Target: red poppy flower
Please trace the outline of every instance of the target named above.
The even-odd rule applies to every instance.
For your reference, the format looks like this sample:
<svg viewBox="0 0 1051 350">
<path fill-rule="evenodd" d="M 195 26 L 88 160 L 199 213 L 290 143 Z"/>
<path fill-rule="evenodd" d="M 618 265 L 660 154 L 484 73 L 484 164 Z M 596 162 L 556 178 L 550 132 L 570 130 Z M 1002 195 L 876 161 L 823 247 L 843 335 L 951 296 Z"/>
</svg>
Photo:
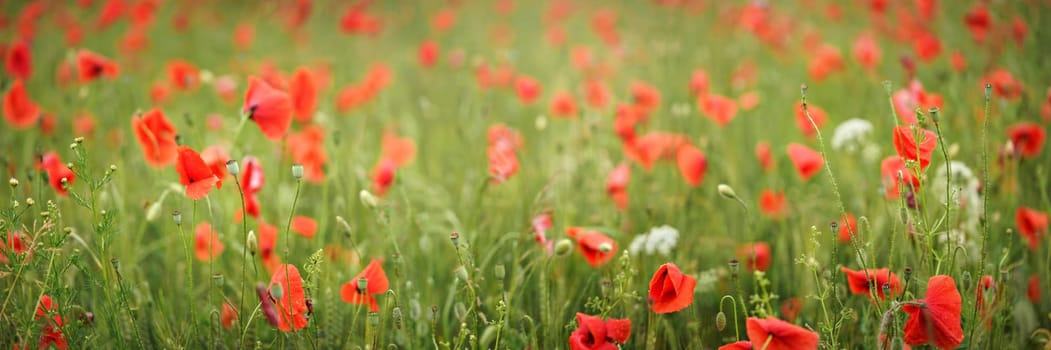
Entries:
<svg viewBox="0 0 1051 350">
<path fill-rule="evenodd" d="M 799 175 L 805 182 L 817 174 L 823 168 L 823 159 L 820 153 L 800 144 L 792 143 L 787 146 L 787 152 Z"/>
<path fill-rule="evenodd" d="M 1015 17 L 1012 22 L 1011 31 L 1012 38 L 1014 39 L 1017 46 L 1021 47 L 1027 35 L 1028 29 L 1025 21 L 1020 17 Z"/>
<path fill-rule="evenodd" d="M 850 242 L 852 235 L 856 236 L 858 233 L 858 225 L 856 219 L 854 215 L 850 213 L 846 213 L 845 217 L 842 217 L 838 224 L 838 238 L 841 243 L 846 244 Z"/>
<path fill-rule="evenodd" d="M 787 299 L 782 303 L 780 308 L 782 317 L 789 322 L 794 322 L 802 308 L 802 300 L 797 297 L 792 297 Z"/>
<path fill-rule="evenodd" d="M 160 82 L 156 82 L 151 86 L 149 91 L 151 100 L 155 105 L 163 105 L 169 100 L 171 96 L 171 92 L 169 88 L 166 83 Z"/>
<path fill-rule="evenodd" d="M 6 121 L 16 128 L 22 129 L 30 127 L 38 120 L 41 113 L 39 107 L 29 97 L 24 85 L 23 80 L 19 78 L 15 80 L 11 87 L 3 97 L 3 112 Z"/>
<path fill-rule="evenodd" d="M 179 90 L 184 91 L 192 90 L 196 88 L 200 85 L 199 71 L 197 67 L 185 60 L 174 60 L 169 62 L 167 68 L 168 79 L 172 86 Z"/>
<path fill-rule="evenodd" d="M 992 20 L 989 12 L 983 4 L 977 4 L 964 16 L 964 22 L 971 34 L 975 42 L 980 43 L 984 42 L 986 36 L 992 26 Z"/>
<path fill-rule="evenodd" d="M 237 95 L 237 83 L 235 79 L 228 75 L 223 75 L 216 79 L 213 84 L 215 93 L 226 103 L 232 103 L 236 101 Z"/>
<path fill-rule="evenodd" d="M 373 15 L 366 12 L 366 9 L 359 6 L 351 6 L 343 16 L 340 21 L 340 26 L 343 32 L 350 34 L 362 34 L 374 36 L 380 33 L 383 28 L 383 23 L 381 19 Z"/>
<path fill-rule="evenodd" d="M 825 44 L 818 47 L 809 65 L 808 70 L 810 77 L 817 82 L 823 80 L 833 73 L 841 71 L 846 67 L 841 53 L 838 48 L 829 44 Z"/>
<path fill-rule="evenodd" d="M 289 87 L 289 92 L 294 110 L 295 119 L 300 123 L 304 123 L 312 119 L 317 105 L 319 89 L 314 75 L 310 69 L 305 67 L 299 67 L 293 74 Z"/>
<path fill-rule="evenodd" d="M 688 138 L 684 135 L 667 132 L 650 132 L 629 143 L 624 143 L 625 156 L 641 165 L 647 171 L 651 170 L 656 161 L 661 160 L 674 160 L 680 147 L 688 142 Z"/>
<path fill-rule="evenodd" d="M 489 173 L 494 183 L 502 183 L 518 172 L 519 164 L 517 154 L 514 149 L 508 143 L 499 143 L 489 147 L 487 151 L 487 155 L 489 163 Z"/>
<path fill-rule="evenodd" d="M 912 80 L 907 87 L 895 92 L 892 96 L 892 100 L 895 111 L 900 120 L 906 124 L 912 125 L 917 123 L 916 110 L 926 111 L 932 108 L 941 108 L 943 105 L 943 99 L 941 95 L 925 91 L 921 83 L 916 80 Z"/>
<path fill-rule="evenodd" d="M 707 72 L 701 69 L 695 69 L 692 73 L 689 83 L 689 90 L 693 96 L 700 96 L 708 94 L 710 86 L 710 80 Z"/>
<path fill-rule="evenodd" d="M 233 38 L 234 46 L 241 50 L 248 50 L 253 44 L 255 36 L 255 30 L 254 26 L 248 23 L 241 23 L 234 29 Z"/>
<path fill-rule="evenodd" d="M 416 152 L 416 147 L 415 143 L 412 139 L 408 138 L 399 137 L 392 132 L 386 132 L 383 137 L 381 147 L 381 157 L 392 161 L 397 168 L 403 167 L 409 163 L 414 159 Z"/>
<path fill-rule="evenodd" d="M 966 59 L 963 54 L 959 51 L 953 51 L 950 56 L 950 61 L 951 65 L 956 73 L 962 73 L 966 69 L 967 65 Z"/>
<path fill-rule="evenodd" d="M 761 166 L 764 171 L 769 171 L 774 167 L 773 159 L 771 153 L 771 148 L 768 142 L 762 141 L 756 144 L 755 153 L 757 158 Z"/>
<path fill-rule="evenodd" d="M 550 112 L 556 118 L 575 118 L 577 114 L 577 107 L 572 95 L 567 92 L 562 91 L 554 94 L 551 99 Z"/>
<path fill-rule="evenodd" d="M 925 298 L 913 301 L 920 305 L 906 304 L 903 309 L 909 316 L 904 328 L 904 339 L 907 344 L 918 345 L 930 343 L 942 349 L 953 349 L 959 346 L 964 338 L 961 323 L 962 300 L 954 281 L 951 277 L 944 275 L 937 275 L 929 279 Z"/>
<path fill-rule="evenodd" d="M 248 114 L 249 118 L 259 126 L 265 137 L 273 141 L 281 139 L 287 131 L 292 121 L 293 108 L 292 101 L 288 94 L 273 87 L 259 78 L 251 77 L 245 97 L 243 111 Z"/>
<path fill-rule="evenodd" d="M 1039 156 L 1046 140 L 1046 133 L 1045 129 L 1036 123 L 1032 122 L 1022 122 L 1010 126 L 1007 130 L 1008 137 L 1010 138 L 1015 149 L 1022 156 L 1028 158 Z"/>
<path fill-rule="evenodd" d="M 392 160 L 385 158 L 381 158 L 372 173 L 372 188 L 374 193 L 379 196 L 384 196 L 389 188 L 392 184 L 395 178 L 397 167 Z"/>
<path fill-rule="evenodd" d="M 58 312 L 58 304 L 47 294 L 41 295 L 36 311 L 34 319 L 38 320 L 47 317 L 46 322 L 39 340 L 39 349 L 45 349 L 50 348 L 53 344 L 57 349 L 65 350 L 69 347 L 62 331 L 65 320 Z"/>
<path fill-rule="evenodd" d="M 918 128 L 914 131 L 910 126 L 898 126 L 894 128 L 893 137 L 893 142 L 899 156 L 904 160 L 918 162 L 920 165 L 920 171 L 924 170 L 929 166 L 932 154 L 937 145 L 937 135 L 929 130 Z"/>
<path fill-rule="evenodd" d="M 649 298 L 652 302 L 652 309 L 654 313 L 662 314 L 675 312 L 683 309 L 689 306 L 693 303 L 694 295 L 694 290 L 696 286 L 696 279 L 689 275 L 683 274 L 675 264 L 671 263 L 667 263 L 660 266 L 650 281 L 649 290 Z"/>
<path fill-rule="evenodd" d="M 1017 209 L 1015 217 L 1019 233 L 1026 239 L 1031 250 L 1036 251 L 1039 247 L 1040 240 L 1047 234 L 1048 230 L 1049 219 L 1047 214 L 1034 209 L 1022 206 Z"/>
<path fill-rule="evenodd" d="M 855 294 L 865 295 L 871 298 L 871 289 L 874 288 L 877 294 L 880 299 L 885 299 L 884 290 L 884 285 L 889 285 L 889 290 L 892 298 L 901 292 L 901 287 L 898 277 L 885 268 L 878 269 L 852 270 L 846 267 L 841 267 L 841 271 L 845 273 L 850 291 Z"/>
<path fill-rule="evenodd" d="M 753 350 L 752 342 L 748 341 L 738 341 L 733 343 L 727 344 L 719 347 L 717 350 Z"/>
<path fill-rule="evenodd" d="M 1040 284 L 1041 280 L 1038 274 L 1033 274 L 1035 275 L 1031 276 L 1028 282 L 1027 295 L 1028 299 L 1034 304 L 1040 303 L 1041 297 L 1041 289 Z"/>
<path fill-rule="evenodd" d="M 771 263 L 770 248 L 768 244 L 764 242 L 758 242 L 754 243 L 750 243 L 739 246 L 737 250 L 737 255 L 740 260 L 745 263 L 745 266 L 750 270 L 766 271 Z"/>
<path fill-rule="evenodd" d="M 536 101 L 541 93 L 541 88 L 538 82 L 534 79 L 525 75 L 520 75 L 515 82 L 516 93 L 520 101 L 524 104 L 531 104 Z"/>
<path fill-rule="evenodd" d="M 280 265 L 280 259 L 275 253 L 278 235 L 278 229 L 276 226 L 260 221 L 258 228 L 258 240 L 260 257 L 268 271 L 272 273 L 277 266 Z"/>
<path fill-rule="evenodd" d="M 754 317 L 749 317 L 746 322 L 747 333 L 748 337 L 752 344 L 764 344 L 763 347 L 767 350 L 796 350 L 817 349 L 819 341 L 819 334 L 812 331 L 772 317 L 761 319 Z"/>
<path fill-rule="evenodd" d="M 627 163 L 621 163 L 611 171 L 607 178 L 606 185 L 607 194 L 613 199 L 618 209 L 622 211 L 627 209 L 628 203 L 628 189 L 627 187 L 630 180 L 631 169 Z"/>
<path fill-rule="evenodd" d="M 901 191 L 899 185 L 903 184 L 908 186 L 908 191 L 914 191 L 919 189 L 920 185 L 919 178 L 915 176 L 911 170 L 907 168 L 904 161 L 900 156 L 893 155 L 885 158 L 881 161 L 881 178 L 885 193 L 886 199 L 895 199 L 899 198 Z M 901 179 L 899 182 L 899 175 Z"/>
<path fill-rule="evenodd" d="M 614 130 L 617 135 L 626 145 L 631 144 L 635 144 L 636 140 L 635 126 L 638 120 L 634 115 L 633 108 L 627 105 L 619 105 L 617 108 L 617 112 L 614 121 Z"/>
<path fill-rule="evenodd" d="M 212 187 L 220 180 L 212 171 L 197 152 L 187 146 L 179 146 L 176 164 L 176 170 L 179 175 L 181 183 L 186 187 L 185 193 L 191 200 L 201 200 L 212 190 Z"/>
<path fill-rule="evenodd" d="M 758 92 L 754 91 L 749 91 L 739 95 L 736 101 L 741 110 L 748 111 L 752 110 L 759 104 L 760 100 L 760 96 Z"/>
<path fill-rule="evenodd" d="M 7 257 L 9 255 L 21 255 L 26 254 L 25 259 L 28 260 L 32 256 L 31 252 L 32 243 L 27 235 L 26 235 L 21 231 L 8 231 L 5 240 L 0 240 L 0 263 L 6 264 L 10 262 Z"/>
<path fill-rule="evenodd" d="M 287 139 L 286 146 L 294 162 L 301 164 L 304 168 L 304 175 L 307 180 L 316 183 L 320 183 L 324 180 L 325 172 L 324 167 L 328 160 L 327 153 L 324 146 L 324 130 L 315 124 L 305 126 L 300 132 L 290 134 Z"/>
<path fill-rule="evenodd" d="M 228 330 L 232 328 L 234 320 L 238 319 L 238 315 L 236 309 L 230 304 L 224 301 L 221 313 L 221 321 L 224 328 Z"/>
<path fill-rule="evenodd" d="M 144 156 L 148 164 L 155 167 L 163 167 L 168 165 L 175 161 L 177 154 L 176 131 L 173 125 L 170 123 L 161 110 L 154 109 L 144 114 L 139 114 L 133 117 L 132 122 L 132 128 L 139 143 L 143 150 Z"/>
<path fill-rule="evenodd" d="M 704 94 L 698 96 L 697 101 L 699 113 L 710 119 L 720 126 L 724 126 L 733 120 L 737 112 L 736 100 L 721 95 L 713 94 Z"/>
<path fill-rule="evenodd" d="M 929 62 L 935 59 L 941 52 L 942 48 L 940 40 L 937 36 L 932 33 L 924 31 L 924 32 L 919 33 L 913 37 L 913 47 L 918 57 L 925 62 Z"/>
<path fill-rule="evenodd" d="M 248 156 L 243 160 L 242 165 L 244 167 L 242 171 L 242 176 L 240 181 L 241 189 L 244 193 L 245 205 L 245 212 L 254 218 L 258 218 L 260 214 L 260 205 L 256 195 L 262 188 L 265 179 L 263 170 L 259 161 L 254 157 Z M 242 213 L 240 211 L 237 214 L 239 217 Z"/>
<path fill-rule="evenodd" d="M 852 50 L 855 58 L 862 67 L 868 70 L 872 70 L 876 68 L 880 62 L 881 56 L 879 45 L 873 35 L 869 34 L 863 34 L 856 39 Z"/>
<path fill-rule="evenodd" d="M 680 173 L 685 181 L 691 186 L 696 187 L 700 185 L 703 180 L 707 167 L 707 160 L 705 154 L 695 146 L 689 144 L 685 144 L 678 149 L 677 157 L 677 161 Z"/>
<path fill-rule="evenodd" d="M 795 107 L 795 118 L 796 124 L 800 131 L 807 137 L 814 137 L 816 130 L 814 124 L 819 128 L 823 127 L 828 118 L 826 112 L 821 108 L 812 104 L 808 104 L 805 112 L 803 108 L 802 102 L 798 102 Z M 813 125 L 809 120 L 813 119 Z M 810 118 L 807 117 L 807 113 L 809 113 Z"/>
<path fill-rule="evenodd" d="M 604 321 L 600 317 L 577 313 L 576 315 L 578 328 L 568 338 L 570 350 L 610 350 L 619 348 L 615 343 L 623 344 L 626 343 L 631 333 L 631 323 L 630 319 L 609 319 Z"/>
<path fill-rule="evenodd" d="M 48 152 L 41 157 L 42 169 L 47 172 L 50 185 L 54 188 L 57 193 L 64 196 L 69 192 L 66 186 L 71 187 L 75 181 L 76 177 L 72 170 L 69 169 L 66 164 L 62 162 L 57 153 L 53 152 Z M 63 178 L 67 182 L 63 185 Z"/>
<path fill-rule="evenodd" d="M 32 72 L 32 66 L 31 51 L 28 43 L 24 40 L 16 40 L 8 49 L 5 59 L 5 67 L 8 74 L 18 79 L 30 79 Z"/>
<path fill-rule="evenodd" d="M 1010 71 L 1001 68 L 997 68 L 986 74 L 982 80 L 982 84 L 988 84 L 992 85 L 994 94 L 999 97 L 1013 100 L 1021 97 L 1024 89 L 1023 84 L 1013 76 Z"/>
<path fill-rule="evenodd" d="M 226 150 L 222 146 L 216 145 L 205 148 L 201 153 L 201 157 L 219 180 L 216 184 L 217 189 L 222 189 L 223 180 L 227 175 L 227 169 L 226 164 L 229 160 L 229 156 Z"/>
<path fill-rule="evenodd" d="M 218 234 L 208 222 L 201 222 L 195 229 L 195 255 L 198 260 L 204 262 L 208 262 L 215 258 L 224 251 L 224 245 L 220 242 Z"/>
<path fill-rule="evenodd" d="M 976 307 L 980 312 L 982 318 L 986 320 L 987 327 L 991 327 L 991 319 L 986 317 L 986 305 L 994 302 L 996 297 L 996 284 L 991 275 L 985 275 L 980 280 L 979 287 L 975 290 Z"/>
<path fill-rule="evenodd" d="M 342 286 L 341 291 L 341 297 L 343 301 L 351 304 L 362 305 L 369 305 L 371 311 L 376 312 L 380 310 L 374 295 L 385 293 L 389 288 L 389 282 L 387 277 L 379 260 L 373 259 L 366 267 L 363 271 Z M 362 286 L 362 279 L 364 279 L 364 286 Z"/>
<path fill-rule="evenodd" d="M 312 238 L 316 234 L 318 226 L 317 222 L 312 218 L 306 216 L 298 215 L 293 217 L 291 225 L 291 230 L 296 233 L 301 235 L 307 238 Z"/>
<path fill-rule="evenodd" d="M 760 193 L 759 202 L 760 208 L 763 214 L 774 219 L 779 219 L 784 217 L 787 213 L 786 198 L 783 191 L 775 192 L 769 189 L 767 189 Z"/>
<path fill-rule="evenodd" d="M 286 332 L 300 329 L 306 327 L 308 322 L 305 314 L 307 310 L 305 299 L 305 293 L 301 276 L 298 270 L 294 265 L 288 264 L 283 264 L 275 268 L 269 286 L 271 293 L 271 297 L 276 301 L 276 310 L 279 315 L 279 329 Z"/>
<path fill-rule="evenodd" d="M 549 256 L 553 253 L 553 241 L 548 239 L 545 232 L 553 226 L 552 219 L 552 214 L 550 210 L 537 214 L 531 221 L 531 226 L 534 236 L 535 241 L 541 245 L 545 249 Z"/>
<path fill-rule="evenodd" d="M 101 77 L 105 77 L 111 79 L 116 77 L 119 73 L 119 69 L 116 63 L 100 55 L 90 51 L 81 49 L 78 53 L 76 58 L 80 81 L 85 83 L 93 81 Z"/>
<path fill-rule="evenodd" d="M 420 65 L 425 68 L 430 68 L 435 66 L 440 55 L 438 43 L 433 40 L 426 40 L 420 44 L 417 54 Z"/>
<path fill-rule="evenodd" d="M 577 240 L 577 248 L 592 267 L 597 268 L 609 262 L 613 257 L 617 250 L 617 242 L 600 232 L 594 231 L 589 231 L 579 227 L 566 227 L 567 236 Z"/>
<path fill-rule="evenodd" d="M 601 109 L 605 108 L 611 98 L 612 93 L 611 93 L 609 88 L 599 79 L 589 79 L 584 83 L 585 99 L 589 106 L 596 109 Z"/>
<path fill-rule="evenodd" d="M 635 106 L 639 108 L 642 113 L 647 114 L 652 112 L 659 107 L 661 100 L 661 93 L 656 87 L 641 81 L 632 82 L 631 89 L 632 101 Z"/>
</svg>

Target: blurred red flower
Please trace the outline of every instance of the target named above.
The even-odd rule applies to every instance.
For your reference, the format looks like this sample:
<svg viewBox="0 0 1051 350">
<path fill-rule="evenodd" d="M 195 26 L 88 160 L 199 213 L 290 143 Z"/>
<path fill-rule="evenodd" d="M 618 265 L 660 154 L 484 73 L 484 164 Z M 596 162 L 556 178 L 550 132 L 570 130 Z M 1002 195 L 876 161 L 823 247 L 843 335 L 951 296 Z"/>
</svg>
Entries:
<svg viewBox="0 0 1051 350">
<path fill-rule="evenodd" d="M 161 110 L 157 109 L 153 109 L 143 114 L 138 114 L 133 117 L 131 125 L 137 140 L 142 148 L 146 163 L 152 166 L 160 168 L 169 165 L 176 160 L 177 152 L 177 144 L 176 139 L 177 133 L 174 127 Z"/>
<path fill-rule="evenodd" d="M 11 87 L 5 94 L 3 98 L 3 111 L 6 122 L 17 128 L 22 129 L 32 126 L 40 117 L 41 111 L 38 105 L 30 99 L 27 92 L 22 79 L 18 78 L 14 82 Z"/>
<path fill-rule="evenodd" d="M 67 195 L 68 190 L 61 180 L 65 179 L 68 186 L 72 186 L 76 178 L 74 172 L 68 168 L 66 164 L 62 162 L 58 154 L 54 152 L 46 152 L 41 159 L 41 169 L 47 172 L 49 184 L 54 188 L 57 193 L 63 196 Z"/>
<path fill-rule="evenodd" d="M 577 240 L 577 247 L 588 263 L 592 267 L 597 268 L 609 262 L 617 252 L 617 242 L 600 232 L 594 231 L 590 231 L 580 227 L 566 227 L 567 236 Z"/>
<path fill-rule="evenodd" d="M 822 154 L 803 145 L 795 143 L 790 143 L 787 147 L 787 153 L 797 172 L 803 181 L 807 181 L 820 172 L 824 164 Z"/>
<path fill-rule="evenodd" d="M 276 309 L 279 315 L 279 323 L 278 328 L 282 331 L 287 332 L 307 327 L 308 321 L 305 314 L 307 310 L 302 278 L 298 270 L 294 265 L 288 264 L 282 264 L 274 269 L 269 286 L 271 293 L 271 298 L 275 299 Z"/>
<path fill-rule="evenodd" d="M 630 180 L 631 169 L 627 163 L 621 163 L 611 171 L 606 180 L 606 189 L 607 193 L 613 200 L 619 210 L 623 211 L 627 209 L 628 203 L 628 184 Z"/>
<path fill-rule="evenodd" d="M 219 240 L 218 233 L 214 230 L 210 224 L 206 222 L 201 222 L 195 229 L 195 255 L 198 260 L 203 262 L 207 262 L 211 261 L 224 251 L 224 246 Z"/>
<path fill-rule="evenodd" d="M 1031 158 L 1039 156 L 1046 141 L 1046 132 L 1044 128 L 1038 124 L 1033 122 L 1021 122 L 1008 127 L 1007 132 L 1009 138 L 1010 138 L 1015 150 L 1022 156 L 1027 158 Z"/>
<path fill-rule="evenodd" d="M 700 185 L 705 175 L 707 168 L 707 159 L 704 153 L 696 147 L 690 144 L 683 144 L 679 149 L 677 153 L 677 159 L 678 167 L 683 178 L 690 186 L 696 187 Z"/>
<path fill-rule="evenodd" d="M 167 70 L 168 78 L 171 85 L 182 91 L 192 90 L 198 87 L 200 83 L 199 72 L 198 68 L 189 62 L 182 60 L 174 60 L 168 63 Z"/>
<path fill-rule="evenodd" d="M 1018 230 L 1020 235 L 1027 240 L 1029 248 L 1034 251 L 1038 250 L 1040 241 L 1048 232 L 1049 219 L 1047 214 L 1032 208 L 1021 206 L 1017 209 L 1015 217 Z"/>
<path fill-rule="evenodd" d="M 17 79 L 29 79 L 32 74 L 32 57 L 30 47 L 26 40 L 22 39 L 18 39 L 8 47 L 5 58 L 5 68 L 7 73 Z"/>
<path fill-rule="evenodd" d="M 750 270 L 766 271 L 769 267 L 771 262 L 770 247 L 766 242 L 757 242 L 755 243 L 748 243 L 738 247 L 736 254 L 740 260 L 744 262 L 746 267 Z"/>
<path fill-rule="evenodd" d="M 116 77 L 119 73 L 119 69 L 116 63 L 100 55 L 90 51 L 82 49 L 77 53 L 76 58 L 80 81 L 85 83 L 93 81 L 101 77 L 105 77 L 111 79 Z"/>
<path fill-rule="evenodd" d="M 291 228 L 292 232 L 299 234 L 307 238 L 313 238 L 317 231 L 318 227 L 317 221 L 310 217 L 301 215 L 298 215 L 293 217 L 291 224 Z"/>
<path fill-rule="evenodd" d="M 258 125 L 266 138 L 272 141 L 280 140 L 286 133 L 292 121 L 293 111 L 292 101 L 288 94 L 255 77 L 250 77 L 244 101 L 243 112 L 254 122 Z"/>
<path fill-rule="evenodd" d="M 289 85 L 289 95 L 291 99 L 295 120 L 301 123 L 305 123 L 309 121 L 313 118 L 318 99 L 319 87 L 314 74 L 309 67 L 300 67 L 294 72 Z"/>
</svg>

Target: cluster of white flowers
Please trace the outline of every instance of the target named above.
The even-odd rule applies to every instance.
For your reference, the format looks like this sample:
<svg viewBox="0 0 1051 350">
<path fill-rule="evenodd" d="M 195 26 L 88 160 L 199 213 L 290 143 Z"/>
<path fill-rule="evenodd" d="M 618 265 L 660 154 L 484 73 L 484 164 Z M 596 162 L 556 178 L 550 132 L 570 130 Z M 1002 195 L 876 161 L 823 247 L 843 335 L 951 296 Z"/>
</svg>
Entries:
<svg viewBox="0 0 1051 350">
<path fill-rule="evenodd" d="M 676 246 L 679 238 L 679 231 L 672 227 L 665 225 L 658 227 L 654 227 L 647 233 L 637 235 L 633 240 L 629 246 L 629 251 L 633 254 L 644 253 L 648 255 L 652 255 L 658 253 L 666 256 L 670 254 L 670 250 Z"/>
<path fill-rule="evenodd" d="M 868 143 L 868 139 L 874 128 L 872 123 L 866 120 L 858 118 L 853 118 L 845 121 L 836 127 L 831 141 L 832 149 L 839 151 L 845 151 L 851 153 L 861 150 Z"/>
<path fill-rule="evenodd" d="M 714 268 L 702 271 L 697 276 L 697 284 L 696 293 L 705 293 L 714 292 L 719 283 L 718 283 L 721 279 L 729 274 L 728 269 L 724 266 L 720 266 Z"/>
</svg>

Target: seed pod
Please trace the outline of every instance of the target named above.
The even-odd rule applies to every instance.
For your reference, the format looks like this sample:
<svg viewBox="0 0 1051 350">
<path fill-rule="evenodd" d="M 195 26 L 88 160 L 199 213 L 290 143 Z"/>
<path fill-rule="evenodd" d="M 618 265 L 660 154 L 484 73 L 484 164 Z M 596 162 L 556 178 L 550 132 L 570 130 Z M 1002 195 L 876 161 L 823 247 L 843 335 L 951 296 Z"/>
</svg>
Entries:
<svg viewBox="0 0 1051 350">
<path fill-rule="evenodd" d="M 296 163 L 294 164 L 293 164 L 291 169 L 293 177 L 297 180 L 299 180 L 303 177 L 304 173 L 304 168 L 302 164 Z"/>
</svg>

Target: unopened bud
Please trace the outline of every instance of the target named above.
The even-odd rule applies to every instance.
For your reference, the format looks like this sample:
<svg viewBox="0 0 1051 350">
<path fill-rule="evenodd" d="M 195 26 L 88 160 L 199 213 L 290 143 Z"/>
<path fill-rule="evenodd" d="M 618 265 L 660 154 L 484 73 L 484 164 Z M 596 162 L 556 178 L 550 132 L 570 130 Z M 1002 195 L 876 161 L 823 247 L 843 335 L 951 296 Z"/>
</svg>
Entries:
<svg viewBox="0 0 1051 350">
<path fill-rule="evenodd" d="M 964 271 L 961 278 L 961 283 L 962 281 L 964 291 L 968 291 L 970 288 L 972 284 L 972 276 L 969 271 Z"/>
<path fill-rule="evenodd" d="M 568 239 L 561 239 L 557 241 L 554 247 L 554 251 L 555 255 L 560 256 L 565 256 L 569 254 L 572 248 L 572 242 Z"/>
<path fill-rule="evenodd" d="M 303 165 L 298 163 L 296 163 L 292 165 L 292 176 L 297 180 L 299 180 L 303 177 L 304 171 Z"/>
<path fill-rule="evenodd" d="M 238 161 L 234 160 L 230 160 L 226 162 L 226 165 L 227 171 L 230 175 L 235 176 L 239 175 L 240 169 Z"/>
<path fill-rule="evenodd" d="M 736 199 L 738 198 L 733 188 L 728 185 L 724 184 L 719 184 L 717 187 L 718 193 L 723 197 L 729 199 Z"/>
<path fill-rule="evenodd" d="M 363 205 L 370 209 L 372 209 L 378 206 L 378 200 L 373 194 L 366 190 L 362 190 L 359 194 L 359 198 Z"/>
<path fill-rule="evenodd" d="M 257 239 L 256 234 L 254 230 L 250 230 L 247 235 L 246 242 L 246 246 L 248 247 L 249 251 L 253 256 L 257 254 L 258 250 L 258 243 Z"/>
<path fill-rule="evenodd" d="M 721 311 L 717 313 L 715 321 L 716 326 L 719 331 L 721 331 L 725 329 L 727 321 L 726 316 L 724 312 Z"/>
<path fill-rule="evenodd" d="M 469 277 L 468 274 L 467 269 L 463 266 L 458 266 L 454 272 L 456 277 L 460 280 L 464 282 L 467 282 Z"/>
<path fill-rule="evenodd" d="M 30 197 L 25 200 L 27 206 L 33 206 L 35 204 L 35 200 L 34 199 Z"/>
<path fill-rule="evenodd" d="M 159 201 L 150 204 L 147 208 L 146 213 L 146 220 L 151 222 L 155 220 L 159 217 L 161 209 L 161 202 Z"/>
<path fill-rule="evenodd" d="M 19 181 L 15 178 L 13 178 L 13 177 L 9 179 L 9 186 L 12 187 L 16 187 L 19 185 Z"/>
<path fill-rule="evenodd" d="M 74 140 L 75 143 L 79 144 L 83 143 L 85 139 L 81 136 L 82 137 L 76 137 Z"/>
<path fill-rule="evenodd" d="M 181 226 L 182 220 L 182 216 L 181 212 L 176 210 L 172 212 L 172 218 L 175 223 L 177 226 Z"/>
<path fill-rule="evenodd" d="M 458 246 L 460 235 L 458 232 L 452 232 L 449 236 L 449 237 L 451 241 L 454 246 Z"/>
</svg>

